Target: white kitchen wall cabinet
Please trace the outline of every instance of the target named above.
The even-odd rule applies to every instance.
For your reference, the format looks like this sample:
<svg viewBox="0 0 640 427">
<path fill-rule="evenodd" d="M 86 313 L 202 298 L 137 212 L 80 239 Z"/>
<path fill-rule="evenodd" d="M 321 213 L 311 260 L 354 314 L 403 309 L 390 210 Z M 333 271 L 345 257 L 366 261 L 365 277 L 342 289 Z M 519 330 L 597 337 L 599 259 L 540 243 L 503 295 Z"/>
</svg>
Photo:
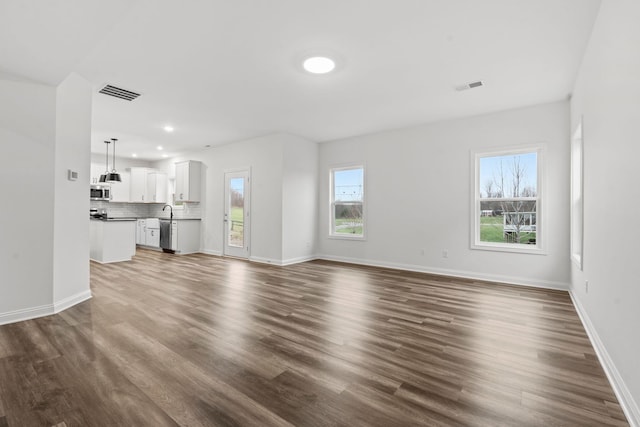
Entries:
<svg viewBox="0 0 640 427">
<path fill-rule="evenodd" d="M 167 198 L 168 177 L 166 173 L 159 172 L 153 169 L 141 167 L 134 167 L 130 169 L 130 193 L 128 201 L 136 203 L 167 203 Z"/>
<path fill-rule="evenodd" d="M 159 172 L 154 171 L 147 174 L 147 196 L 146 198 L 149 203 L 167 203 L 168 178 L 167 174 Z"/>
<path fill-rule="evenodd" d="M 147 176 L 149 172 L 149 168 L 139 168 L 131 168 L 130 173 L 130 195 L 129 200 L 130 202 L 145 203 L 148 201 L 147 190 Z"/>
<path fill-rule="evenodd" d="M 176 163 L 175 194 L 175 201 L 190 202 L 200 202 L 201 192 L 201 162 L 197 161 L 185 161 Z"/>
<path fill-rule="evenodd" d="M 122 171 L 124 172 L 120 172 L 121 182 L 117 183 L 111 183 L 110 186 L 111 190 L 110 195 L 110 202 L 130 202 L 130 182 L 131 176 L 130 172 Z"/>
</svg>

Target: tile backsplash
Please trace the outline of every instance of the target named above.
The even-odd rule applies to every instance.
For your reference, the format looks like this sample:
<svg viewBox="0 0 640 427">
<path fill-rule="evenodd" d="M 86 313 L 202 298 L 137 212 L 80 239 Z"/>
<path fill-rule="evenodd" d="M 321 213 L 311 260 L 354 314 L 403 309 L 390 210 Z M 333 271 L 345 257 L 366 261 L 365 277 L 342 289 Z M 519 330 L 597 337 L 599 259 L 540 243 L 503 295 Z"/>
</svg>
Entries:
<svg viewBox="0 0 640 427">
<path fill-rule="evenodd" d="M 169 210 L 162 211 L 163 204 L 126 203 L 98 201 L 91 201 L 89 207 L 99 209 L 106 209 L 108 216 L 118 218 L 126 217 L 147 218 L 162 218 L 169 217 Z M 202 218 L 202 213 L 200 203 L 185 203 L 183 208 L 173 208 L 174 218 Z"/>
</svg>

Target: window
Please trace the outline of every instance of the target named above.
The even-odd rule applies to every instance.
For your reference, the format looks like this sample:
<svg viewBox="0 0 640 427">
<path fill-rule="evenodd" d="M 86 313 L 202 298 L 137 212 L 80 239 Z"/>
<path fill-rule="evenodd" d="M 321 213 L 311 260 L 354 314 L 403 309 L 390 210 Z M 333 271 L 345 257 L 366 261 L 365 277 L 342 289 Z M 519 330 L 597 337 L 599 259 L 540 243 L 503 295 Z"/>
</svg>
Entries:
<svg viewBox="0 0 640 427">
<path fill-rule="evenodd" d="M 353 166 L 351 167 L 334 168 L 330 170 L 331 192 L 330 210 L 331 214 L 330 225 L 330 236 L 335 237 L 364 239 L 364 170 L 363 166 Z"/>
<path fill-rule="evenodd" d="M 571 258 L 581 271 L 583 267 L 582 261 L 583 243 L 583 147 L 582 124 L 579 124 L 574 134 L 571 149 Z"/>
<path fill-rule="evenodd" d="M 542 147 L 475 154 L 475 178 L 474 205 L 472 225 L 472 248 L 520 252 L 541 252 L 541 232 L 542 228 L 541 207 L 541 177 Z"/>
</svg>

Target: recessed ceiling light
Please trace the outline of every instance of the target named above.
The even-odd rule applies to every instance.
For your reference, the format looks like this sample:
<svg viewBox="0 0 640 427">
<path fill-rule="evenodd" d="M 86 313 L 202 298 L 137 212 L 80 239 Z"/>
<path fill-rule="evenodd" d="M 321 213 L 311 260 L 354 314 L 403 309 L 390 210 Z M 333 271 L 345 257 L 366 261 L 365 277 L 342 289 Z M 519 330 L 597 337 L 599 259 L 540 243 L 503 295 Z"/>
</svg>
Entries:
<svg viewBox="0 0 640 427">
<path fill-rule="evenodd" d="M 157 146 L 157 150 L 163 150 L 163 147 L 161 146 Z"/>
<path fill-rule="evenodd" d="M 134 157 L 137 157 L 137 155 L 138 154 L 134 153 L 133 152 L 132 157 L 136 158 Z"/>
<path fill-rule="evenodd" d="M 162 154 L 162 157 L 165 158 L 166 158 L 170 156 L 167 154 Z"/>
<path fill-rule="evenodd" d="M 315 74 L 323 74 L 331 72 L 335 67 L 335 61 L 327 57 L 318 56 L 314 56 L 306 59 L 303 63 L 303 66 L 306 71 Z"/>
<path fill-rule="evenodd" d="M 174 131 L 174 128 L 172 126 L 166 125 L 168 126 L 164 126 L 164 128 L 163 128 L 166 132 L 170 133 Z"/>
</svg>

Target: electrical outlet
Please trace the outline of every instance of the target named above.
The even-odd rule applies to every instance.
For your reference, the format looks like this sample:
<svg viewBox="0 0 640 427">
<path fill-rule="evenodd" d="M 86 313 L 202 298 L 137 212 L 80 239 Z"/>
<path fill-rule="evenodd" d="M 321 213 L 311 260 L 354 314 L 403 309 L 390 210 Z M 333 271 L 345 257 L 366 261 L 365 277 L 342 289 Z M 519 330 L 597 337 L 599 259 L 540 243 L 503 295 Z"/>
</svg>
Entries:
<svg viewBox="0 0 640 427">
<path fill-rule="evenodd" d="M 442 251 L 442 257 L 444 258 L 448 258 L 448 251 L 449 250 L 445 249 L 443 250 Z"/>
<path fill-rule="evenodd" d="M 589 283 L 587 279 L 585 282 L 585 293 L 588 293 L 589 289 Z"/>
</svg>

